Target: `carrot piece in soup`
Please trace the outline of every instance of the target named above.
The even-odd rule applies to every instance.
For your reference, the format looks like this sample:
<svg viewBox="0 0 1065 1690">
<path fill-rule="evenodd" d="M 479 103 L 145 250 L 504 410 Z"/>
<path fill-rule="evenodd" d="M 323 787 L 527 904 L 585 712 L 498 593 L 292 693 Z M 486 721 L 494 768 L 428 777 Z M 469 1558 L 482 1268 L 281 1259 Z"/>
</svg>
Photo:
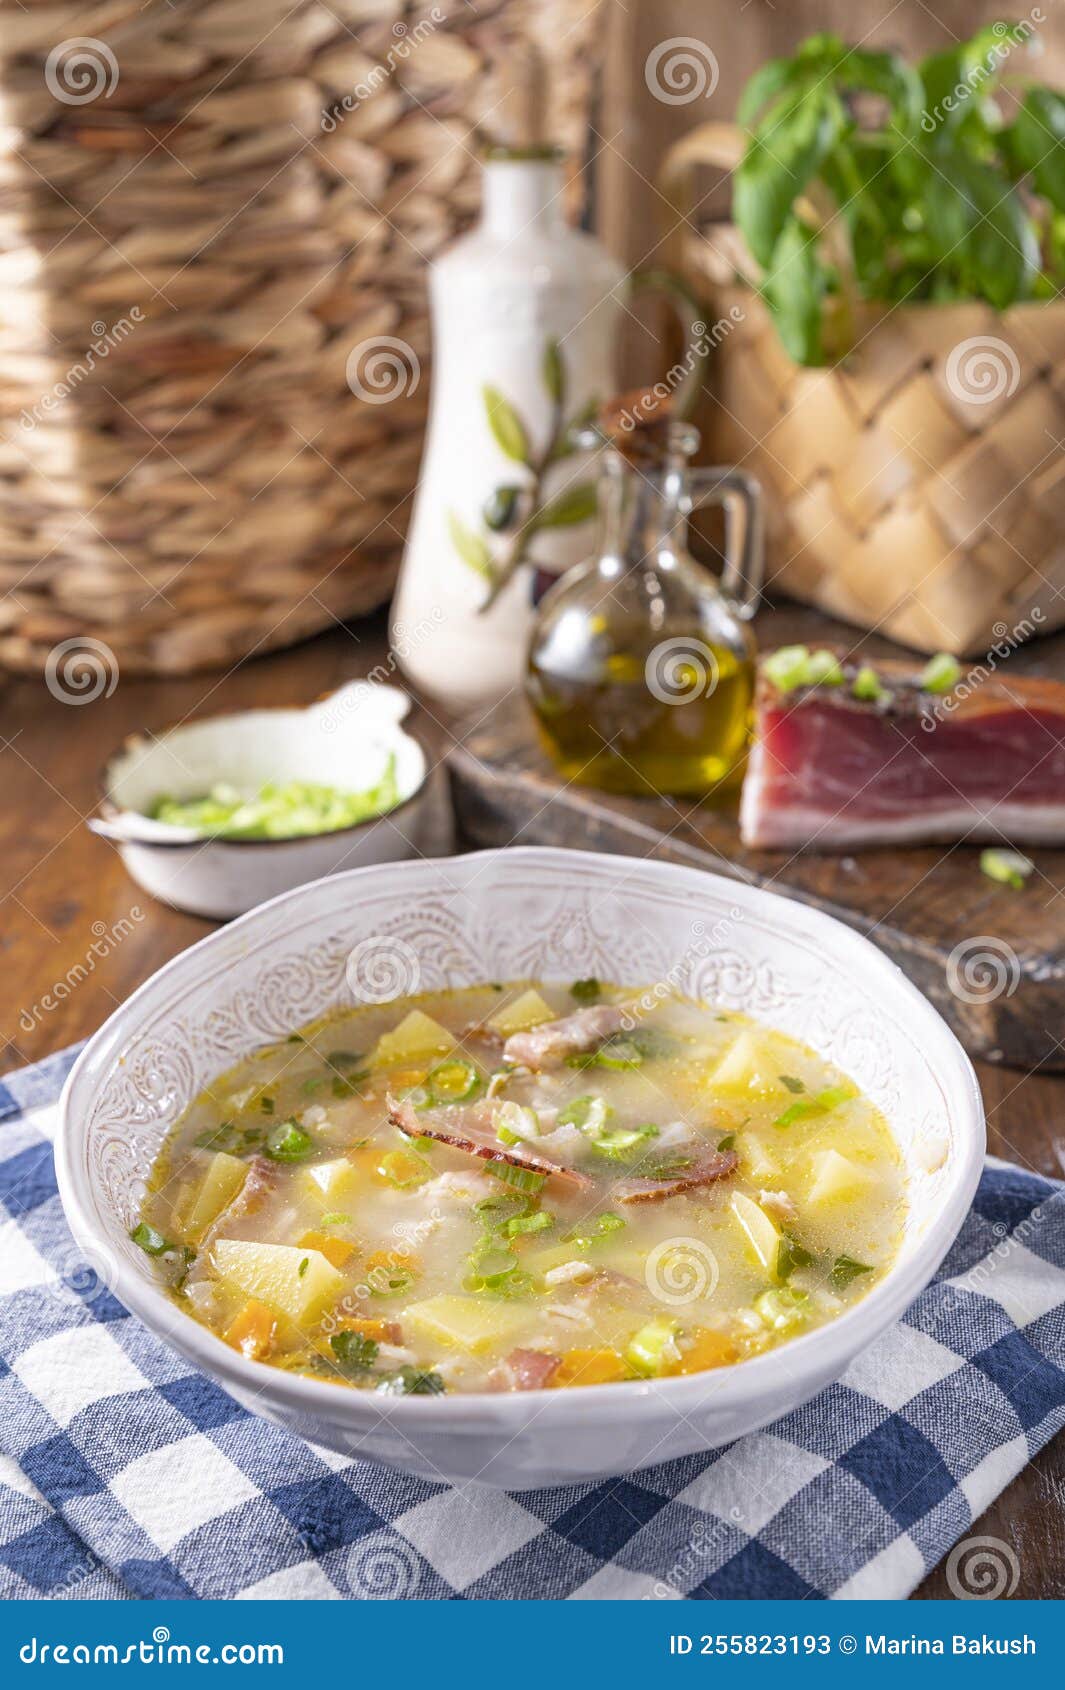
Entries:
<svg viewBox="0 0 1065 1690">
<path fill-rule="evenodd" d="M 249 1359 L 265 1359 L 272 1351 L 276 1337 L 277 1325 L 274 1313 L 264 1304 L 253 1299 L 245 1304 L 225 1333 L 225 1341 Z"/>
</svg>

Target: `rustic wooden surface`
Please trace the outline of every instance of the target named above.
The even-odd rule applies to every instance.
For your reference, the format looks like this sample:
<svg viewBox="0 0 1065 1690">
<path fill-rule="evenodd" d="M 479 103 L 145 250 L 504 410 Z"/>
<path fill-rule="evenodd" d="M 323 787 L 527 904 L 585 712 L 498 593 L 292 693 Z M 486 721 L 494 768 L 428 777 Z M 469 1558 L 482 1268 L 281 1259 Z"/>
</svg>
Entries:
<svg viewBox="0 0 1065 1690">
<path fill-rule="evenodd" d="M 5 913 L 0 938 L 0 1013 L 5 1069 L 32 1061 L 90 1034 L 115 1006 L 167 959 L 210 930 L 211 924 L 172 912 L 153 902 L 127 879 L 116 854 L 83 826 L 96 801 L 95 773 L 114 744 L 131 730 L 162 727 L 183 717 L 284 702 L 305 703 L 344 680 L 367 673 L 385 654 L 384 629 L 380 622 L 336 630 L 296 649 L 240 668 L 228 675 L 164 682 L 123 679 L 112 696 L 78 708 L 56 702 L 37 680 L 0 680 L 0 856 Z M 1060 1529 L 1065 1482 L 1065 1437 L 1059 1437 L 1030 1464 L 972 1530 L 1013 1544 L 1022 1568 L 1017 1597 L 1047 1598 L 1065 1595 L 1065 1536 Z M 984 1064 L 980 1066 L 992 1152 L 1058 1178 L 1065 1170 L 1065 1081 L 1041 1072 L 1026 1076 Z M 124 918 L 132 930 L 92 968 L 85 968 L 92 944 Z M 456 742 L 447 723 L 429 715 L 421 721 L 440 754 Z M 85 975 L 48 1011 L 40 1004 L 71 971 Z M 917 1591 L 920 1597 L 949 1597 L 942 1566 Z"/>
<path fill-rule="evenodd" d="M 515 694 L 448 757 L 459 824 L 480 845 L 513 841 L 648 855 L 685 862 L 804 899 L 855 926 L 891 956 L 936 1005 L 971 1054 L 1017 1066 L 1065 1070 L 1065 896 L 1065 850 L 1033 850 L 1036 871 L 1022 895 L 980 874 L 978 845 L 944 845 L 847 853 L 756 852 L 741 846 L 735 801 L 716 809 L 687 799 L 626 799 L 560 781 L 538 745 L 525 700 Z M 767 614 L 773 643 L 833 641 L 878 656 L 898 649 L 829 621 L 815 611 L 795 608 Z M 969 1002 L 952 991 L 950 980 L 979 951 L 1001 959 L 1005 978 L 1016 987 L 986 1001 Z M 1064 633 L 1035 643 L 1011 656 L 1012 670 L 1065 679 Z"/>
</svg>

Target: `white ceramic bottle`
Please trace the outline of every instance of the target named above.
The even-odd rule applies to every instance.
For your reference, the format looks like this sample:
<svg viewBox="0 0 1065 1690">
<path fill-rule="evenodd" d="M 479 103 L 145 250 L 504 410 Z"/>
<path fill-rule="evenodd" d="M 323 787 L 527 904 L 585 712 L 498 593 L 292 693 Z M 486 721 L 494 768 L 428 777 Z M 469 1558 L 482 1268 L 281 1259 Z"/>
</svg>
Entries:
<svg viewBox="0 0 1065 1690">
<path fill-rule="evenodd" d="M 616 389 L 615 349 L 627 276 L 594 237 L 567 226 L 563 210 L 564 164 L 550 148 L 489 158 L 484 167 L 483 217 L 431 268 L 430 291 L 434 342 L 431 411 L 413 517 L 393 609 L 392 646 L 414 684 L 455 711 L 488 704 L 521 685 L 537 587 L 582 558 L 592 546 L 594 490 L 586 454 L 573 448 L 569 433 Z"/>
</svg>

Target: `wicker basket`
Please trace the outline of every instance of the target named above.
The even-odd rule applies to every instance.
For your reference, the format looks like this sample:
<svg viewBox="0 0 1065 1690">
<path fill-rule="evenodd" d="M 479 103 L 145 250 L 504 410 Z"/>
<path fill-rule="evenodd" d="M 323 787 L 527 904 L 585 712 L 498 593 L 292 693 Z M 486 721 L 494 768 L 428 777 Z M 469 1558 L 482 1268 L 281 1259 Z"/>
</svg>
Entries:
<svg viewBox="0 0 1065 1690">
<path fill-rule="evenodd" d="M 790 595 L 925 652 L 944 648 L 969 655 L 1065 621 L 1065 305 L 1028 303 L 998 315 L 985 304 L 888 306 L 856 304 L 849 327 L 853 350 L 835 367 L 802 370 L 791 361 L 760 298 L 735 278 L 752 274 L 752 262 L 731 225 L 712 225 L 697 231 L 687 224 L 682 262 L 690 277 L 712 296 L 717 342 L 711 363 L 712 400 L 705 421 L 717 459 L 742 463 L 764 482 L 769 510 L 767 573 Z M 738 133 L 713 124 L 687 138 L 668 162 L 668 180 L 677 203 L 690 202 L 690 174 L 699 163 L 731 168 L 739 154 Z"/>
<path fill-rule="evenodd" d="M 127 671 L 189 672 L 281 645 L 384 601 L 392 585 L 419 455 L 428 388 L 424 265 L 473 215 L 479 194 L 473 134 L 499 101 L 507 57 L 534 41 L 550 62 L 554 132 L 579 155 L 584 145 L 599 58 L 597 0 L 441 0 L 434 6 L 390 0 L 178 0 L 173 4 L 120 0 L 31 6 L 0 0 L 0 76 L 5 122 L 0 230 L 0 661 L 19 669 L 38 667 L 57 643 L 73 637 L 103 641 Z"/>
</svg>

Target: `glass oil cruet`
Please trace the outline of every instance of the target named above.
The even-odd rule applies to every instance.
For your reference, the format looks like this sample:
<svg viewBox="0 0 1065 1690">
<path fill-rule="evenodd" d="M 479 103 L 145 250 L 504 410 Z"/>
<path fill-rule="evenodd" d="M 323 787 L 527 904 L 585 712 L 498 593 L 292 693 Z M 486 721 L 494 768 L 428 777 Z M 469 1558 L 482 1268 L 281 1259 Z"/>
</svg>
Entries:
<svg viewBox="0 0 1065 1690">
<path fill-rule="evenodd" d="M 597 554 L 572 569 L 549 590 L 541 604 L 529 647 L 526 688 L 546 751 L 564 778 L 616 793 L 727 797 L 743 778 L 755 677 L 755 644 L 749 623 L 757 604 L 763 568 L 762 510 L 758 484 L 735 467 L 692 468 L 688 461 L 699 444 L 698 430 L 672 417 L 667 403 L 641 392 L 612 401 L 581 443 L 605 446 L 598 489 L 599 529 Z M 689 515 L 713 502 L 725 507 L 725 558 L 720 583 L 687 550 Z"/>
</svg>

